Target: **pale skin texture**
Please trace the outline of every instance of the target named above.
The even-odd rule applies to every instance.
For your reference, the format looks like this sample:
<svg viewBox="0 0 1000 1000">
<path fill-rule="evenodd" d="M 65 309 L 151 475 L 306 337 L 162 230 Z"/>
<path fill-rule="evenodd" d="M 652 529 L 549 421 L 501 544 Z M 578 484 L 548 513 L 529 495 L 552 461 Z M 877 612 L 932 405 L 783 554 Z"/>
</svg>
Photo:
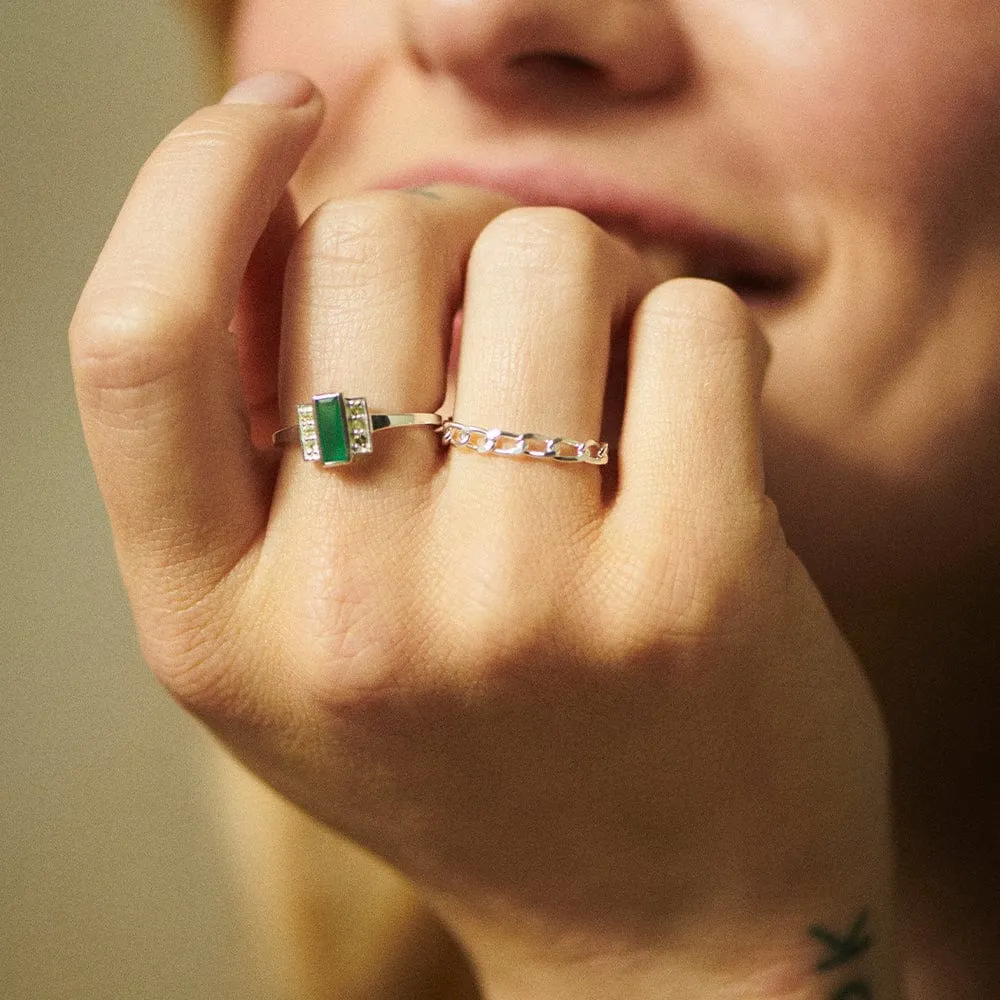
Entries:
<svg viewBox="0 0 1000 1000">
<path fill-rule="evenodd" d="M 544 0 L 247 0 L 236 16 L 232 51 L 239 76 L 282 65 L 308 75 L 327 101 L 296 76 L 274 77 L 192 117 L 161 146 L 142 173 L 80 303 L 71 334 L 81 409 L 147 657 L 158 677 L 256 772 L 311 814 L 387 859 L 415 882 L 467 951 L 486 994 L 497 997 L 984 997 L 996 994 L 996 790 L 984 776 L 997 764 L 995 614 L 1000 416 L 1000 11 L 981 0 L 557 3 Z M 567 207 L 519 207 L 512 196 L 440 184 L 424 192 L 369 192 L 387 176 L 442 156 L 578 165 L 654 192 L 781 257 L 793 280 L 745 302 L 716 282 L 666 279 L 693 266 L 675 246 L 602 218 L 616 236 Z M 465 306 L 454 406 L 461 420 L 583 438 L 610 435 L 619 456 L 613 473 L 441 451 L 430 431 L 389 432 L 365 466 L 331 473 L 256 446 L 316 390 L 363 393 L 375 409 L 433 409 L 443 402 L 451 319 Z M 870 931 L 874 944 L 824 972 L 817 923 L 854 944 Z M 895 766 L 895 818 L 889 803 L 889 753 Z"/>
</svg>

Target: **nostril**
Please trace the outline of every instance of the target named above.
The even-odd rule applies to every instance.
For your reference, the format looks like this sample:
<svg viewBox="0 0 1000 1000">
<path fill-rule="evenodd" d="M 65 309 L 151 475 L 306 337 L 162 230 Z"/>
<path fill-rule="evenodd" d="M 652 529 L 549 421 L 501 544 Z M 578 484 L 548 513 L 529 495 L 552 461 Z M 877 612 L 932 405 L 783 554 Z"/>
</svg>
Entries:
<svg viewBox="0 0 1000 1000">
<path fill-rule="evenodd" d="M 451 0 L 396 0 L 392 6 L 400 10 L 400 37 L 409 52 L 410 64 L 428 76 L 449 76 L 480 98 L 506 100 L 515 95 L 562 101 L 573 96 L 582 99 L 644 97 L 678 87 L 685 75 L 685 39 L 671 5 L 659 0 Z"/>
<path fill-rule="evenodd" d="M 512 58 L 508 64 L 511 69 L 533 76 L 546 76 L 568 82 L 597 82 L 604 78 L 604 71 L 595 63 L 572 53 L 541 51 L 521 53 Z"/>
</svg>

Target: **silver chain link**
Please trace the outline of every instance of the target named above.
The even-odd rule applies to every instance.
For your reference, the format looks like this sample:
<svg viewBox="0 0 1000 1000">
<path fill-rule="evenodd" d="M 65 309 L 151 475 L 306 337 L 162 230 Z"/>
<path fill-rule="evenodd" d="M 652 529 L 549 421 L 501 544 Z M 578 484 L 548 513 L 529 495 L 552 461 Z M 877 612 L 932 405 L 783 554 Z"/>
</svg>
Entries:
<svg viewBox="0 0 1000 1000">
<path fill-rule="evenodd" d="M 560 462 L 605 465 L 608 461 L 608 444 L 590 440 L 582 442 L 560 437 L 547 437 L 534 433 L 519 434 L 495 428 L 489 429 L 449 420 L 440 427 L 443 444 L 475 451 L 480 454 L 491 454 L 514 457 L 519 456 Z"/>
</svg>

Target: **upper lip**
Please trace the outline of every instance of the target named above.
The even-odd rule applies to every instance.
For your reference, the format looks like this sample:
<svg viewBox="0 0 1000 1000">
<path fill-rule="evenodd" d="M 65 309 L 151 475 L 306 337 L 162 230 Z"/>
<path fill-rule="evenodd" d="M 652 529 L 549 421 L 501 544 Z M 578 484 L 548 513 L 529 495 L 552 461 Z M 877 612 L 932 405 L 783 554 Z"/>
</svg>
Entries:
<svg viewBox="0 0 1000 1000">
<path fill-rule="evenodd" d="M 623 181 L 589 171 L 541 163 L 486 164 L 457 160 L 444 160 L 403 168 L 373 186 L 378 189 L 396 189 L 443 184 L 456 184 L 480 187 L 504 193 L 527 206 L 558 206 L 574 209 L 642 250 L 652 248 L 682 254 L 685 274 L 752 286 L 753 291 L 786 291 L 803 276 L 804 264 L 797 253 L 771 240 L 717 224 L 684 205 L 636 188 Z"/>
</svg>

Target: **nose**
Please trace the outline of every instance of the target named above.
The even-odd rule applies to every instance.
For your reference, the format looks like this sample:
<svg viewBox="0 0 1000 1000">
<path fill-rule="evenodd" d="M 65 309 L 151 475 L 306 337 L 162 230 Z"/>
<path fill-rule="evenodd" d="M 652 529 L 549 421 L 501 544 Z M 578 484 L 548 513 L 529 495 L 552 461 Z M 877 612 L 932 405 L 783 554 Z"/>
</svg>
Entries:
<svg viewBox="0 0 1000 1000">
<path fill-rule="evenodd" d="M 647 96 L 676 86 L 685 69 L 683 40 L 671 4 L 665 0 L 399 0 L 402 30 L 415 60 L 425 71 L 454 78 L 471 90 L 489 98 L 539 97 L 554 90 L 577 90 L 582 87 L 623 98 Z"/>
</svg>

